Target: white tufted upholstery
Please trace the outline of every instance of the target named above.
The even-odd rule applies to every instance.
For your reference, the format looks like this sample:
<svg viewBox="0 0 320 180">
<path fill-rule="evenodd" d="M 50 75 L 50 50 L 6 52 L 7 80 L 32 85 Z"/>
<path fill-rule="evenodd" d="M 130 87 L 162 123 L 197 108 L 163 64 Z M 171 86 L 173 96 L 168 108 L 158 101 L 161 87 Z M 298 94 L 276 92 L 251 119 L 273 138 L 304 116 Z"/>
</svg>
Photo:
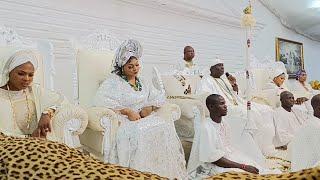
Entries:
<svg viewBox="0 0 320 180">
<path fill-rule="evenodd" d="M 79 101 L 80 105 L 86 107 L 90 107 L 92 99 L 94 96 L 99 86 L 110 73 L 111 69 L 112 60 L 114 55 L 114 53 L 110 51 L 106 51 L 102 52 L 91 50 L 78 50 L 76 58 L 77 62 L 78 70 L 78 85 Z"/>
<path fill-rule="evenodd" d="M 112 124 L 108 124 L 107 118 L 109 122 L 116 121 L 116 114 L 112 110 L 102 107 L 92 107 L 92 101 L 100 85 L 107 77 L 110 74 L 112 66 L 112 62 L 114 54 L 112 51 L 104 50 L 105 51 L 94 50 L 78 49 L 76 57 L 77 66 L 78 84 L 78 88 L 79 104 L 87 110 L 89 117 L 88 127 L 85 131 L 80 137 L 81 144 L 91 148 L 97 157 L 103 160 L 103 155 L 105 150 L 107 151 L 110 147 L 110 143 L 106 143 L 107 137 L 111 135 L 110 129 Z M 104 147 L 104 143 L 108 145 L 108 147 Z"/>
</svg>

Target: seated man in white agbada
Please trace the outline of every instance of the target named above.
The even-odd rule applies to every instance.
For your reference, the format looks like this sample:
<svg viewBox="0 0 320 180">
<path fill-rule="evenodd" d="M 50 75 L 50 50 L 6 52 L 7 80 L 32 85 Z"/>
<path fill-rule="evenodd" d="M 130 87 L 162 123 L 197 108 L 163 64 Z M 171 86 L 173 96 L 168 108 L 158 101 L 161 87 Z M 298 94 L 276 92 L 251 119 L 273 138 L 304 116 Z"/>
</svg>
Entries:
<svg viewBox="0 0 320 180">
<path fill-rule="evenodd" d="M 291 145 L 291 171 L 298 171 L 304 169 L 315 167 L 320 165 L 320 108 L 320 94 L 314 96 L 311 100 L 311 104 L 313 108 L 313 115 L 304 126 L 299 129 L 295 136 L 292 140 Z"/>
<path fill-rule="evenodd" d="M 194 150 L 194 148 L 198 150 L 198 154 L 191 154 L 197 157 L 189 157 L 194 162 L 189 162 L 188 167 L 189 175 L 191 179 L 199 178 L 203 178 L 217 174 L 229 171 L 246 171 L 251 173 L 258 174 L 260 170 L 256 167 L 259 167 L 262 171 L 262 168 L 253 160 L 249 158 L 236 149 L 231 142 L 229 129 L 228 125 L 223 117 L 227 115 L 227 107 L 226 102 L 222 96 L 215 94 L 211 94 L 206 99 L 206 105 L 210 113 L 210 117 L 201 120 L 199 130 L 199 136 L 195 136 L 198 138 L 193 145 L 192 149 Z"/>
<path fill-rule="evenodd" d="M 294 136 L 295 132 L 297 132 L 308 120 L 308 114 L 295 107 L 294 104 L 295 100 L 293 94 L 287 91 L 285 91 L 280 94 L 281 107 L 277 108 L 274 113 L 273 118 L 275 129 L 275 134 L 274 138 L 273 143 L 276 149 L 285 150 L 287 150 L 287 145 L 290 143 Z"/>
<path fill-rule="evenodd" d="M 203 72 L 202 71 L 198 65 L 198 64 L 194 62 L 195 53 L 193 47 L 189 46 L 185 46 L 184 49 L 184 56 L 183 60 L 180 60 L 175 68 L 177 68 L 173 71 L 177 71 L 174 73 L 178 73 L 182 75 L 200 75 L 201 77 L 203 76 Z"/>
<path fill-rule="evenodd" d="M 111 151 L 112 157 L 110 162 L 142 171 L 147 171 L 171 178 L 177 178 L 182 179 L 186 176 L 185 161 L 182 146 L 176 132 L 172 121 L 159 116 L 159 114 L 155 111 L 165 103 L 165 97 L 163 93 L 157 91 L 144 80 L 139 74 L 141 63 L 140 59 L 142 55 L 142 47 L 138 41 L 132 39 L 123 42 L 116 52 L 114 64 L 114 69 L 112 73 L 101 85 L 96 94 L 94 106 L 101 106 L 112 109 L 119 113 L 120 126 L 117 130 L 115 144 Z"/>
<path fill-rule="evenodd" d="M 247 145 L 242 144 L 238 147 L 244 151 L 242 152 L 247 152 L 247 155 L 254 156 L 256 155 L 260 160 L 264 159 L 260 151 L 268 155 L 270 147 L 265 143 L 266 136 L 270 136 L 270 144 L 272 141 L 272 135 L 274 134 L 272 116 L 273 110 L 268 106 L 255 103 L 251 103 L 250 118 L 248 120 L 247 111 L 247 104 L 245 100 L 238 95 L 238 86 L 235 77 L 229 75 L 227 79 L 223 77 L 224 71 L 224 64 L 220 59 L 216 59 L 210 69 L 211 73 L 210 76 L 204 76 L 201 81 L 197 88 L 196 93 L 197 94 L 213 93 L 223 96 L 229 109 L 229 112 L 226 118 L 228 118 L 228 122 L 231 128 L 235 142 L 239 142 L 244 140 L 245 138 L 247 143 L 252 145 L 245 144 Z M 249 135 L 248 131 L 252 134 L 255 142 L 252 142 L 253 138 Z M 246 133 L 243 133 L 246 129 Z"/>
</svg>

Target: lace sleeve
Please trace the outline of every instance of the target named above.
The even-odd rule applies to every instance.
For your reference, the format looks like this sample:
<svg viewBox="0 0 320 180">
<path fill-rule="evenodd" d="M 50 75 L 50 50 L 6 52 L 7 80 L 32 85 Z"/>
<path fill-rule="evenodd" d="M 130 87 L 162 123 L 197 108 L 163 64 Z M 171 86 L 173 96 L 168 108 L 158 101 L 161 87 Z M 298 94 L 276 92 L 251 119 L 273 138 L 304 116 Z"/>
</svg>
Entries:
<svg viewBox="0 0 320 180">
<path fill-rule="evenodd" d="M 146 106 L 153 106 L 160 107 L 165 104 L 166 100 L 165 95 L 165 93 L 158 90 L 150 83 L 148 83 L 145 81 L 143 81 L 145 85 L 145 86 L 149 88 L 148 90 L 149 90 L 148 98 L 146 104 Z"/>
</svg>

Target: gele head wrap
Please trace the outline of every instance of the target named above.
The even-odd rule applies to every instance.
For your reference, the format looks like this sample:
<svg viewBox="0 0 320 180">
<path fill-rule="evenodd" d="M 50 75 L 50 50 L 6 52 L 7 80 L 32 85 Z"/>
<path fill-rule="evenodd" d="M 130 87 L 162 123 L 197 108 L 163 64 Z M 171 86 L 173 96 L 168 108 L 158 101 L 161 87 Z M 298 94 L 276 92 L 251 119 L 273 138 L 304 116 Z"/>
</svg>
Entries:
<svg viewBox="0 0 320 180">
<path fill-rule="evenodd" d="M 124 41 L 117 50 L 115 56 L 115 58 L 113 64 L 114 68 L 113 73 L 119 74 L 122 70 L 122 68 L 128 61 L 131 57 L 134 57 L 138 59 L 142 56 L 142 47 L 140 43 L 137 40 L 131 39 Z"/>
</svg>

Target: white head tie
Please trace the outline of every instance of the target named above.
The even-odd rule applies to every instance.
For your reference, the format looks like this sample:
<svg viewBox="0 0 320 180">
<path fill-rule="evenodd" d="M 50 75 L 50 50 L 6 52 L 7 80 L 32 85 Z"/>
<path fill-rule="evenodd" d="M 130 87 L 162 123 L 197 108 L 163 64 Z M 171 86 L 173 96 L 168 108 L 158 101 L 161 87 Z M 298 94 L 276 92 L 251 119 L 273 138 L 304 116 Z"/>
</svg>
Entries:
<svg viewBox="0 0 320 180">
<path fill-rule="evenodd" d="M 285 73 L 282 69 L 278 68 L 274 69 L 272 72 L 271 70 L 271 74 L 270 78 L 273 79 L 276 77 L 277 77 L 283 74 L 285 75 Z"/>
<path fill-rule="evenodd" d="M 6 62 L 2 70 L 1 75 L 1 81 L 0 86 L 2 86 L 6 84 L 9 80 L 9 74 L 12 70 L 21 65 L 25 63 L 29 62 L 33 65 L 35 70 L 38 68 L 38 58 L 37 54 L 33 51 L 29 50 L 22 50 L 15 52 Z"/>
</svg>

